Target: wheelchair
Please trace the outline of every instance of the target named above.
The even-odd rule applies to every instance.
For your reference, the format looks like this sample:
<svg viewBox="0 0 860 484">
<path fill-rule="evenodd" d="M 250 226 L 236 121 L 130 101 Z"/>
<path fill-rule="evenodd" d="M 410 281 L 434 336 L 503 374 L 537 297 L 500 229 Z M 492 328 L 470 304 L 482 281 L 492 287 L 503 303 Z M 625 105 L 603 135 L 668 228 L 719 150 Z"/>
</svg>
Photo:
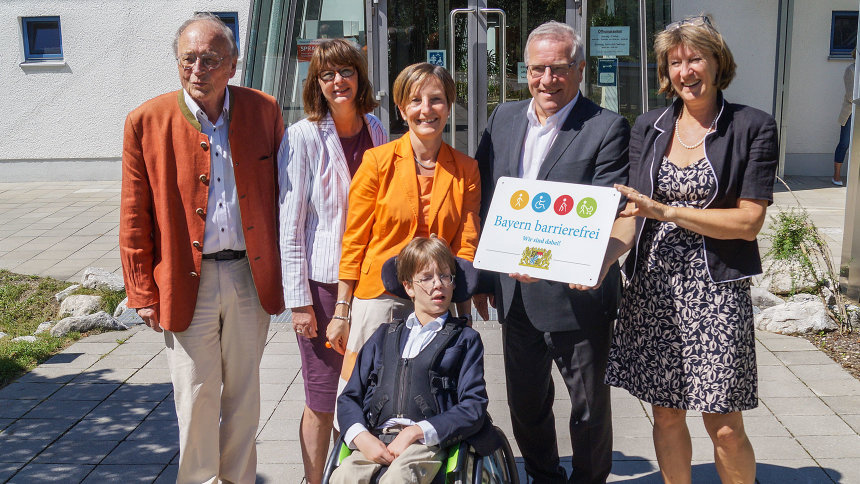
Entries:
<svg viewBox="0 0 860 484">
<path fill-rule="evenodd" d="M 447 458 L 442 462 L 442 466 L 432 482 L 436 484 L 519 484 L 519 478 L 515 460 L 509 442 L 503 432 L 497 427 L 493 427 L 498 436 L 500 445 L 487 456 L 481 456 L 471 445 L 463 441 L 449 448 Z M 331 474 L 352 451 L 344 444 L 341 436 L 335 444 L 326 462 L 322 484 L 328 484 Z M 387 468 L 383 467 L 381 471 L 373 479 L 370 483 L 374 484 Z"/>
</svg>

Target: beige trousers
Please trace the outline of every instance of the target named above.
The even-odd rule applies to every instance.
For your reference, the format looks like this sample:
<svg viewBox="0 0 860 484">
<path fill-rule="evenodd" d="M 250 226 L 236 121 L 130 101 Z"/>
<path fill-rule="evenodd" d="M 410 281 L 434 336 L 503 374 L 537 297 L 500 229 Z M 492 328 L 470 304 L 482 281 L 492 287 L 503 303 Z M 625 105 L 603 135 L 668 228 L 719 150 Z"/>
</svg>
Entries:
<svg viewBox="0 0 860 484">
<path fill-rule="evenodd" d="M 256 457 L 255 440 L 260 412 L 260 392 L 259 367 L 267 336 L 270 318 L 260 304 L 247 259 L 225 261 L 203 260 L 196 308 L 189 328 L 183 332 L 164 332 L 179 427 L 180 453 L 177 480 L 179 484 L 228 482 L 233 483 L 254 483 L 256 479 Z"/>
<path fill-rule="evenodd" d="M 439 447 L 414 443 L 407 448 L 405 452 L 396 458 L 379 480 L 379 484 L 428 484 L 432 482 L 435 476 L 442 466 L 443 451 Z M 369 483 L 371 478 L 383 466 L 366 458 L 361 452 L 356 450 L 348 457 L 342 463 L 332 474 L 330 484 L 360 484 Z"/>
</svg>

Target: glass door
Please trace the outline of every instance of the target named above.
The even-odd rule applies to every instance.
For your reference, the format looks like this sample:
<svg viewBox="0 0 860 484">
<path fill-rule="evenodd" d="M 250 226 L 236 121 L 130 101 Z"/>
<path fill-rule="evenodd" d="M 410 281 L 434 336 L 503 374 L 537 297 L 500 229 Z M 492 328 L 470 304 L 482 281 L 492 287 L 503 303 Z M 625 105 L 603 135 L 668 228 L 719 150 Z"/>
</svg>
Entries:
<svg viewBox="0 0 860 484">
<path fill-rule="evenodd" d="M 615 111 L 625 116 L 632 125 L 637 116 L 651 109 L 667 106 L 670 101 L 663 95 L 656 94 L 659 87 L 656 74 L 656 62 L 653 49 L 654 35 L 671 22 L 671 0 L 586 0 L 586 29 L 583 33 L 586 41 L 587 63 L 585 81 L 586 91 L 591 99 L 605 108 Z"/>
<path fill-rule="evenodd" d="M 549 20 L 565 21 L 573 7 L 573 1 L 530 2 L 525 0 L 378 0 L 371 12 L 380 42 L 371 43 L 374 84 L 381 104 L 380 115 L 393 140 L 408 130 L 389 94 L 395 78 L 402 69 L 413 63 L 426 61 L 446 67 L 455 79 L 457 98 L 452 108 L 446 131 L 445 141 L 464 153 L 473 155 L 489 115 L 498 104 L 505 101 L 525 99 L 530 96 L 526 82 L 522 52 L 529 32 L 538 25 Z"/>
</svg>

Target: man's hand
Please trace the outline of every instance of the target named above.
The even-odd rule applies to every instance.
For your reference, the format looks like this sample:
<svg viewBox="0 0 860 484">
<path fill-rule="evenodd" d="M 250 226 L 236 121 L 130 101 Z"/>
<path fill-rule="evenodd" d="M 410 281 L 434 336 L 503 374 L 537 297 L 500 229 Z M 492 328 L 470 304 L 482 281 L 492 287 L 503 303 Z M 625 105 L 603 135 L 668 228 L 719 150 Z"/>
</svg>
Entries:
<svg viewBox="0 0 860 484">
<path fill-rule="evenodd" d="M 354 438 L 353 442 L 359 451 L 366 457 L 376 463 L 387 466 L 394 460 L 395 456 L 390 453 L 388 448 L 377 438 L 367 431 L 363 431 Z"/>
<path fill-rule="evenodd" d="M 317 324 L 312 306 L 295 307 L 291 309 L 294 331 L 299 335 L 309 339 L 317 336 Z"/>
<path fill-rule="evenodd" d="M 485 322 L 489 319 L 489 306 L 495 308 L 494 294 L 474 294 L 472 297 L 472 301 L 478 313 Z"/>
<path fill-rule="evenodd" d="M 136 311 L 138 315 L 144 322 L 148 326 L 157 332 L 163 332 L 163 329 L 160 327 L 157 314 L 158 314 L 158 303 L 147 307 L 137 309 Z"/>
<path fill-rule="evenodd" d="M 402 454 L 411 445 L 420 439 L 424 436 L 422 428 L 416 424 L 408 427 L 404 428 L 388 446 L 387 448 L 390 453 L 395 458 Z"/>
</svg>

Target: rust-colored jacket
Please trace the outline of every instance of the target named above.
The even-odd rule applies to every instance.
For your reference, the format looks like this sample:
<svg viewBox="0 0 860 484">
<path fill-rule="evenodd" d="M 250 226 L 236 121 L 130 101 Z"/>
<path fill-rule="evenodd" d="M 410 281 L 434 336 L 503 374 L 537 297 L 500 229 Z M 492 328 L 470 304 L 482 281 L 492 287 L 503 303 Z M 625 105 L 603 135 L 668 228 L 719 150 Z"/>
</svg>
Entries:
<svg viewBox="0 0 860 484">
<path fill-rule="evenodd" d="M 209 140 L 185 103 L 182 90 L 151 99 L 129 114 L 125 124 L 122 163 L 122 184 L 119 246 L 129 307 L 137 309 L 159 303 L 158 321 L 164 329 L 177 332 L 187 329 L 194 313 L 199 286 L 210 173 Z M 229 142 L 233 161 L 239 207 L 249 263 L 262 307 L 272 315 L 284 310 L 279 253 L 277 203 L 278 197 L 276 156 L 284 129 L 280 108 L 274 98 L 256 90 L 230 86 Z"/>
<path fill-rule="evenodd" d="M 411 144 L 408 133 L 399 139 L 366 151 L 361 165 L 354 176 L 350 187 L 346 228 L 344 234 L 339 272 L 340 280 L 357 280 L 353 295 L 362 299 L 373 299 L 385 292 L 381 278 L 381 269 L 384 262 L 397 254 L 414 237 L 418 227 L 419 207 L 418 181 Z M 448 242 L 454 255 L 473 261 L 479 237 L 480 177 L 476 161 L 443 143 L 438 155 L 430 201 L 429 230 Z"/>
</svg>

